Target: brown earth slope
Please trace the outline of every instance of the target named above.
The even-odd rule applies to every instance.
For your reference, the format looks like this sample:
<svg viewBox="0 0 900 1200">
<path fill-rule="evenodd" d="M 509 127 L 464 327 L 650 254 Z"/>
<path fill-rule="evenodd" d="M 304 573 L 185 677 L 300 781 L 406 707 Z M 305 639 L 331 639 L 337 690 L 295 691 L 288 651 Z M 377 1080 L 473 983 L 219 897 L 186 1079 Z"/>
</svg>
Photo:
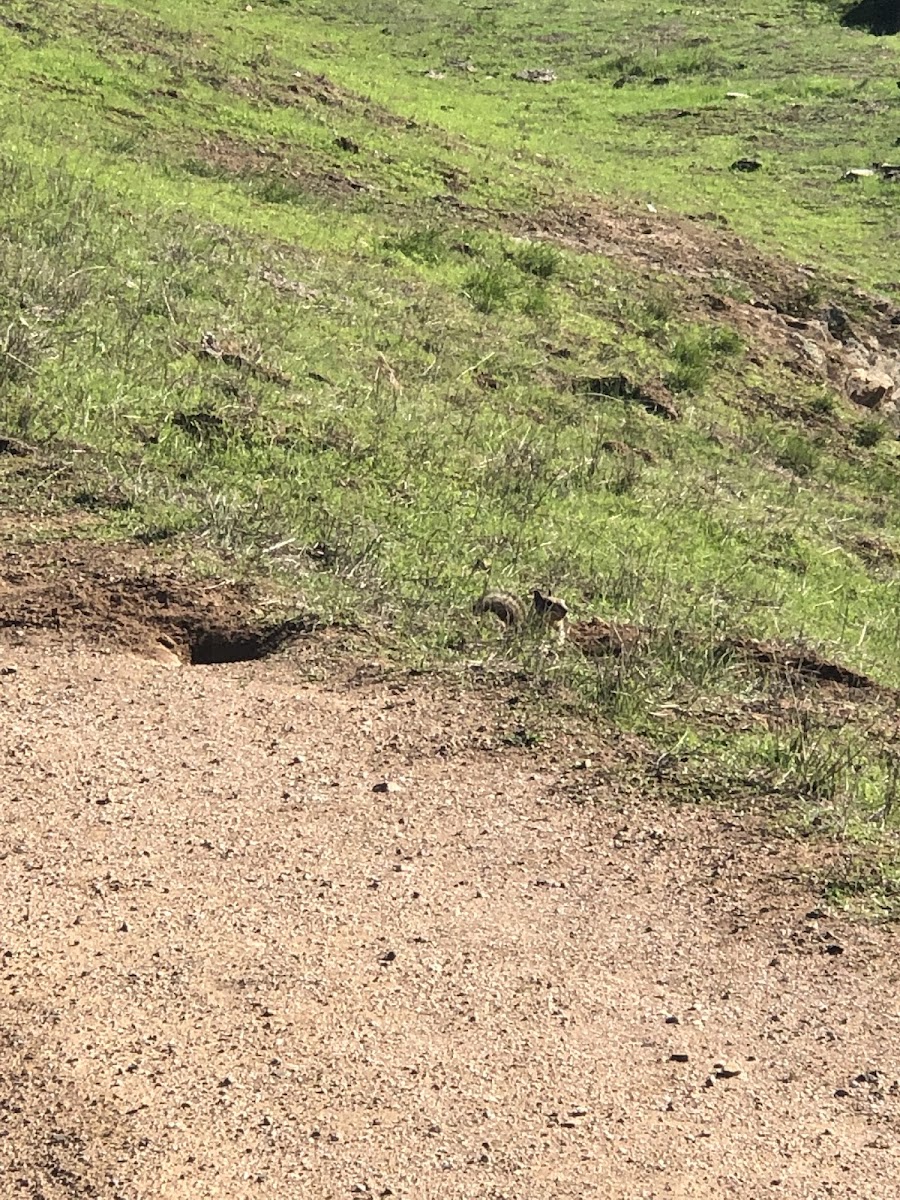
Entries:
<svg viewBox="0 0 900 1200">
<path fill-rule="evenodd" d="M 51 1200 L 231 1197 L 742 1197 L 885 1197 L 900 1169 L 900 998 L 895 933 L 826 917 L 796 878 L 795 848 L 766 840 L 726 814 L 657 806 L 628 790 L 626 763 L 610 773 L 571 770 L 586 752 L 608 769 L 602 750 L 564 740 L 536 756 L 504 745 L 495 704 L 417 683 L 373 682 L 327 667 L 311 640 L 276 660 L 193 667 L 65 645 L 44 635 L 0 646 L 0 1194 Z"/>
</svg>

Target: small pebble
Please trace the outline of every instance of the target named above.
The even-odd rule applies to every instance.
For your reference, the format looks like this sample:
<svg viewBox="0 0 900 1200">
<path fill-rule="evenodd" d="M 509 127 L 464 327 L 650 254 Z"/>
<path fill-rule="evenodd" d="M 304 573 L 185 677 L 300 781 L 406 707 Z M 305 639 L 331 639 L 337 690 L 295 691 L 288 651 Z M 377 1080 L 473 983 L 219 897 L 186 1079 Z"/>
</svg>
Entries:
<svg viewBox="0 0 900 1200">
<path fill-rule="evenodd" d="M 737 1062 L 733 1060 L 725 1060 L 714 1063 L 713 1069 L 716 1078 L 720 1079 L 737 1078 L 743 1076 L 744 1072 L 742 1066 Z"/>
</svg>

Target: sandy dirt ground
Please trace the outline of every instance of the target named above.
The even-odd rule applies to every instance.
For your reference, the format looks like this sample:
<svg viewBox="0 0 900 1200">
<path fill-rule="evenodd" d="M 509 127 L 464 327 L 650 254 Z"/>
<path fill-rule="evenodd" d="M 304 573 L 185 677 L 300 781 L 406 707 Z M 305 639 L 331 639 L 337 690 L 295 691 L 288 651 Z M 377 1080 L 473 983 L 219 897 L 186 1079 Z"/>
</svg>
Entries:
<svg viewBox="0 0 900 1200">
<path fill-rule="evenodd" d="M 535 753 L 502 744 L 497 705 L 422 681 L 366 681 L 289 654 L 262 661 L 203 667 L 59 645 L 45 637 L 0 645 L 0 1196 L 53 1200 L 136 1200 L 264 1197 L 619 1198 L 890 1197 L 900 1175 L 900 968 L 894 931 L 827 916 L 797 874 L 793 847 L 752 830 L 732 815 L 649 802 L 627 784 L 627 762 L 612 769 L 602 747 L 563 738 Z"/>
</svg>

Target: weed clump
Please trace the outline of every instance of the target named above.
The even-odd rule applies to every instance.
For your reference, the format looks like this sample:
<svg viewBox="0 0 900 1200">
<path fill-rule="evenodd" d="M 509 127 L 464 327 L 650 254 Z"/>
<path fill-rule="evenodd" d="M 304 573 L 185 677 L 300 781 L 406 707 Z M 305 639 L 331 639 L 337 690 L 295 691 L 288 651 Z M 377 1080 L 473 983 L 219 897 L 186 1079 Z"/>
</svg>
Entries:
<svg viewBox="0 0 900 1200">
<path fill-rule="evenodd" d="M 872 448 L 879 444 L 887 434 L 885 428 L 880 422 L 869 419 L 861 422 L 854 431 L 854 440 L 857 445 L 864 448 Z"/>
<path fill-rule="evenodd" d="M 385 239 L 383 243 L 385 249 L 399 253 L 409 259 L 435 266 L 445 258 L 446 252 L 442 232 L 438 229 L 431 226 L 409 230 Z"/>
<path fill-rule="evenodd" d="M 725 326 L 692 326 L 676 336 L 670 346 L 670 354 L 675 364 L 665 377 L 665 381 L 673 392 L 700 392 L 708 383 L 715 367 L 725 358 L 736 356 L 743 349 L 743 342 L 735 330 Z"/>
<path fill-rule="evenodd" d="M 819 460 L 819 455 L 814 445 L 806 438 L 799 434 L 791 433 L 784 437 L 776 453 L 775 460 L 776 464 L 784 469 L 789 470 L 798 477 L 804 478 L 810 476 L 817 467 Z"/>
<path fill-rule="evenodd" d="M 808 410 L 812 415 L 820 417 L 829 417 L 835 414 L 836 408 L 836 401 L 834 395 L 823 390 L 813 397 L 809 403 Z"/>
<path fill-rule="evenodd" d="M 527 243 L 519 247 L 513 256 L 513 261 L 518 269 L 522 272 L 542 280 L 548 280 L 559 272 L 561 264 L 561 255 L 553 246 L 540 242 Z"/>
<path fill-rule="evenodd" d="M 513 293 L 513 285 L 508 273 L 503 267 L 495 265 L 486 265 L 475 269 L 466 278 L 463 285 L 463 292 L 476 310 L 484 314 L 492 314 L 508 307 Z"/>
</svg>

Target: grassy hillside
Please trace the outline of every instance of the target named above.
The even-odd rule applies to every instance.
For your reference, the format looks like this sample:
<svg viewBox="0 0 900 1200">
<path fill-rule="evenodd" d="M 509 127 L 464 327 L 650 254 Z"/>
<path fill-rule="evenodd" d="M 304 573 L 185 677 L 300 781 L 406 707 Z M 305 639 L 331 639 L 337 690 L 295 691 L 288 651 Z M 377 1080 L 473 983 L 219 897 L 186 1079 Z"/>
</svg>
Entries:
<svg viewBox="0 0 900 1200">
<path fill-rule="evenodd" d="M 13 0 L 0 12 L 0 436 L 21 453 L 0 455 L 0 485 L 7 510 L 28 515 L 30 535 L 62 514 L 89 537 L 135 537 L 165 553 L 178 546 L 219 570 L 268 574 L 302 611 L 367 622 L 407 660 L 467 663 L 498 644 L 470 614 L 471 600 L 489 585 L 521 591 L 540 581 L 563 593 L 576 615 L 634 622 L 654 631 L 633 655 L 591 660 L 574 651 L 530 664 L 599 712 L 651 735 L 689 767 L 691 792 L 771 791 L 804 800 L 803 820 L 868 836 L 891 824 L 896 779 L 887 716 L 860 708 L 814 720 L 780 682 L 777 720 L 752 716 L 772 699 L 773 681 L 714 651 L 725 635 L 802 640 L 889 685 L 900 685 L 896 555 L 900 553 L 897 417 L 850 404 L 835 376 L 797 342 L 836 305 L 858 333 L 891 347 L 900 289 L 900 184 L 877 175 L 846 182 L 844 172 L 900 156 L 900 42 L 840 27 L 833 6 L 817 3 L 694 4 L 509 2 L 488 7 L 337 0 L 328 4 Z"/>
</svg>

